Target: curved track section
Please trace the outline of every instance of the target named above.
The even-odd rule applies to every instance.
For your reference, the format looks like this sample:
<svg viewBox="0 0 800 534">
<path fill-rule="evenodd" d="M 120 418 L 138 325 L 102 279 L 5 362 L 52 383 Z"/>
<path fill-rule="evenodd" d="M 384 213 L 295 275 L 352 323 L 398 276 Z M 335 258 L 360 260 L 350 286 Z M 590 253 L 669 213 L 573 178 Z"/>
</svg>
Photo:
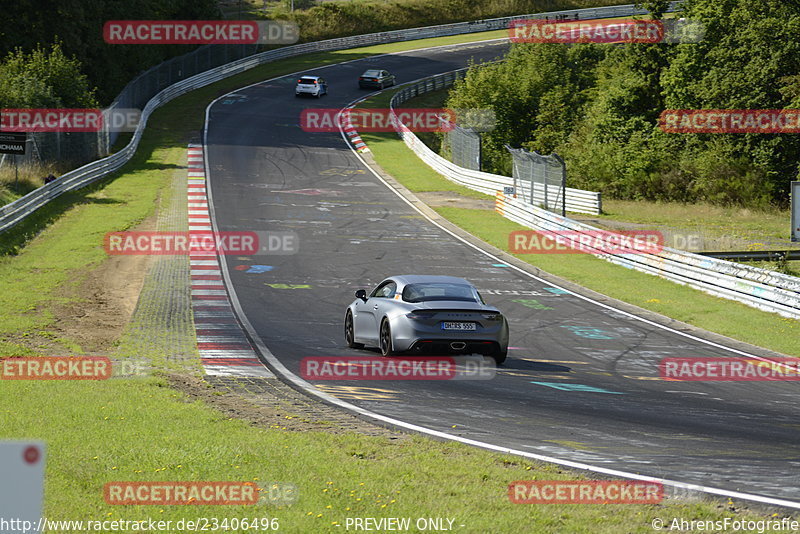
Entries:
<svg viewBox="0 0 800 534">
<path fill-rule="evenodd" d="M 471 60 L 493 59 L 504 52 L 508 44 L 493 42 L 428 49 L 366 59 L 314 70 L 329 81 L 331 95 L 315 101 L 294 98 L 295 74 L 256 84 L 219 99 L 208 108 L 206 140 L 212 211 L 218 231 L 294 230 L 300 237 L 299 254 L 224 258 L 234 297 L 258 345 L 268 347 L 281 366 L 298 375 L 301 358 L 312 356 L 362 356 L 376 353 L 347 349 L 342 338 L 342 315 L 355 289 L 373 285 L 390 273 L 448 274 L 466 278 L 510 318 L 512 351 L 494 379 L 482 381 L 327 381 L 315 385 L 327 394 L 374 413 L 477 444 L 526 452 L 535 457 L 557 457 L 574 466 L 591 465 L 603 472 L 622 471 L 718 488 L 728 496 L 740 491 L 768 502 L 798 507 L 800 447 L 796 408 L 800 394 L 794 382 L 671 382 L 658 379 L 658 362 L 665 357 L 734 357 L 744 353 L 662 325 L 569 291 L 500 261 L 433 223 L 371 172 L 337 133 L 305 133 L 297 124 L 303 108 L 341 107 L 360 96 L 356 77 L 371 65 L 395 72 L 399 83 L 464 66 Z"/>
</svg>

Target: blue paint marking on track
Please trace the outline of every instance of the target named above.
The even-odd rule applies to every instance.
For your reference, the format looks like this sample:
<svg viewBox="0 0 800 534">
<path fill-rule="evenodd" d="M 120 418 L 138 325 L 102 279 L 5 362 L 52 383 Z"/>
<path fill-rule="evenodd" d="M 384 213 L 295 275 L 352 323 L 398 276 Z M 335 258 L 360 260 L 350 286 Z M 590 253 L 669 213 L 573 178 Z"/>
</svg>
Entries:
<svg viewBox="0 0 800 534">
<path fill-rule="evenodd" d="M 509 267 L 509 265 L 503 263 L 500 263 L 496 264 L 492 264 L 493 267 Z"/>
<path fill-rule="evenodd" d="M 579 326 L 562 325 L 561 327 L 569 330 L 579 337 L 590 339 L 614 339 L 615 335 L 598 328 Z"/>
<path fill-rule="evenodd" d="M 565 391 L 589 392 L 611 394 L 624 394 L 626 393 L 612 391 L 587 385 L 579 384 L 559 383 L 545 382 L 531 381 L 531 383 Z"/>
<path fill-rule="evenodd" d="M 568 294 L 569 292 L 565 290 L 559 288 L 555 288 L 549 287 L 547 288 L 543 288 L 544 290 L 554 294 Z"/>
<path fill-rule="evenodd" d="M 263 265 L 253 265 L 245 272 L 248 273 L 252 273 L 259 274 L 265 272 L 271 271 L 273 268 L 273 266 Z"/>
</svg>

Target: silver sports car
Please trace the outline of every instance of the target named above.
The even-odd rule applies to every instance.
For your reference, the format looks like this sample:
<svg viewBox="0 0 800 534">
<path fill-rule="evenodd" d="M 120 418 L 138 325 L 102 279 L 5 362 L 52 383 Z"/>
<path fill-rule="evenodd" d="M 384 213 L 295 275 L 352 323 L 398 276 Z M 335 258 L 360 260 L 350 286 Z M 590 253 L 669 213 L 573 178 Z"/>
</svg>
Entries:
<svg viewBox="0 0 800 534">
<path fill-rule="evenodd" d="M 355 292 L 356 300 L 347 308 L 344 324 L 346 342 L 350 348 L 362 348 L 366 345 L 379 347 L 383 356 L 409 351 L 413 353 L 428 353 L 441 352 L 461 354 L 479 353 L 493 356 L 498 364 L 505 361 L 508 348 L 508 324 L 506 319 L 496 308 L 486 305 L 476 288 L 464 279 L 446 276 L 404 275 L 390 277 L 381 282 L 369 295 L 362 289 Z"/>
</svg>

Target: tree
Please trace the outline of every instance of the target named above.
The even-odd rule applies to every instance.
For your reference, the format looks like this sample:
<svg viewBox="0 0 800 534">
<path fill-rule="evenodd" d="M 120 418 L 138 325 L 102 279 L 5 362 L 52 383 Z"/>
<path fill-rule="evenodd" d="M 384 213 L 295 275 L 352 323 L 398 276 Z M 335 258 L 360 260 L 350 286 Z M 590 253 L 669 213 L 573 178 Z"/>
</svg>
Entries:
<svg viewBox="0 0 800 534">
<path fill-rule="evenodd" d="M 81 66 L 81 70 L 97 89 L 98 100 L 108 105 L 124 86 L 140 72 L 171 57 L 188 52 L 197 47 L 192 45 L 109 45 L 102 40 L 104 23 L 111 20 L 199 20 L 218 19 L 220 15 L 215 0 L 16 0 L 13 9 L 0 9 L 0 57 L 18 49 L 27 53 L 59 42 L 65 54 L 76 59 Z"/>
<path fill-rule="evenodd" d="M 59 43 L 51 45 L 49 50 L 38 48 L 29 53 L 25 53 L 20 49 L 10 53 L 0 65 L 0 108 L 82 108 L 97 107 L 98 104 L 87 78 L 81 71 L 79 61 L 66 57 Z"/>
<path fill-rule="evenodd" d="M 668 8 L 671 0 L 644 0 L 646 1 L 637 2 L 637 6 L 645 9 L 650 12 L 651 16 L 656 19 L 661 19 Z"/>
</svg>

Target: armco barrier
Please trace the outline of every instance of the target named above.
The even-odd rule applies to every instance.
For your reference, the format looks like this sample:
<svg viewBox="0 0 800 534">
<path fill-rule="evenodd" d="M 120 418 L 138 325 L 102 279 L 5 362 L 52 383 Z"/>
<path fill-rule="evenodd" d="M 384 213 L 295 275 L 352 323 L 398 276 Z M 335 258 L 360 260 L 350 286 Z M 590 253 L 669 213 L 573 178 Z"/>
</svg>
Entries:
<svg viewBox="0 0 800 534">
<path fill-rule="evenodd" d="M 421 159 L 440 174 L 454 182 L 483 193 L 491 195 L 505 187 L 514 187 L 514 178 L 460 167 L 433 151 L 397 119 L 396 114 L 393 123 L 398 134 L 409 148 Z M 390 104 L 391 109 L 408 100 L 422 94 L 452 86 L 458 78 L 464 76 L 468 69 L 460 69 L 420 80 L 403 88 L 392 97 Z M 594 214 L 601 213 L 601 193 L 570 188 L 566 188 L 565 200 L 567 211 Z M 560 187 L 550 186 L 548 193 L 560 199 L 561 193 Z"/>
<path fill-rule="evenodd" d="M 617 264 L 651 274 L 704 291 L 713 295 L 738 301 L 753 307 L 795 319 L 800 319 L 800 278 L 794 277 L 747 265 L 720 260 L 665 247 L 660 254 L 611 254 L 598 250 L 596 256 Z M 496 195 L 496 210 L 508 219 L 537 230 L 589 232 L 597 232 L 602 230 L 544 210 L 508 196 L 499 191 Z"/>
<path fill-rule="evenodd" d="M 0 208 L 0 233 L 5 232 L 51 200 L 66 192 L 77 190 L 102 178 L 124 165 L 135 152 L 150 114 L 159 106 L 185 93 L 268 62 L 313 52 L 337 50 L 384 43 L 480 32 L 507 28 L 510 21 L 519 19 L 560 17 L 570 19 L 590 19 L 639 15 L 648 13 L 632 5 L 621 5 L 586 9 L 532 14 L 377 33 L 333 39 L 284 47 L 256 54 L 201 73 L 176 83 L 157 93 L 146 104 L 138 127 L 127 146 L 113 155 L 83 166 L 63 175 L 58 179 Z M 671 2 L 670 11 L 674 10 L 680 2 Z"/>
</svg>

